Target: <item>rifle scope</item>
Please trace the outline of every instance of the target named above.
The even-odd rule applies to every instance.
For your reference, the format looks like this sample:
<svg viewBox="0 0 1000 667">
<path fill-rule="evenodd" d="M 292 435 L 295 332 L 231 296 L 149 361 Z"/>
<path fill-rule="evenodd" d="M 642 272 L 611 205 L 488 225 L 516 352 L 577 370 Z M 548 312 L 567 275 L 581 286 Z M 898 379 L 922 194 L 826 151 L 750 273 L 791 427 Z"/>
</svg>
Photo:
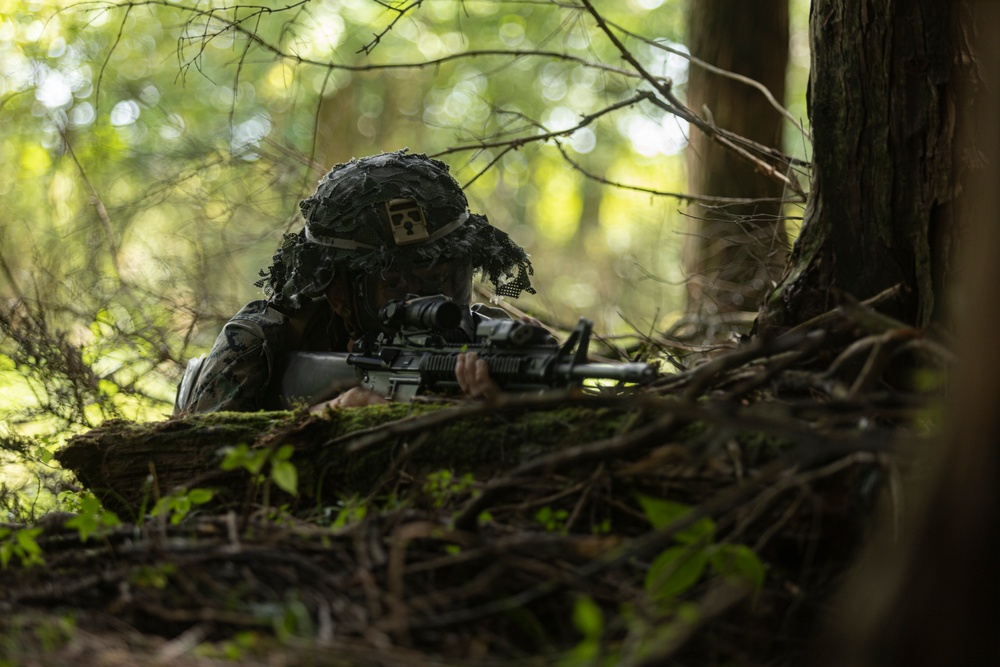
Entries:
<svg viewBox="0 0 1000 667">
<path fill-rule="evenodd" d="M 412 298 L 405 301 L 392 301 L 380 310 L 379 317 L 384 324 L 397 327 L 408 327 L 447 330 L 459 327 L 462 319 L 462 308 L 449 298 L 442 295 Z"/>
</svg>

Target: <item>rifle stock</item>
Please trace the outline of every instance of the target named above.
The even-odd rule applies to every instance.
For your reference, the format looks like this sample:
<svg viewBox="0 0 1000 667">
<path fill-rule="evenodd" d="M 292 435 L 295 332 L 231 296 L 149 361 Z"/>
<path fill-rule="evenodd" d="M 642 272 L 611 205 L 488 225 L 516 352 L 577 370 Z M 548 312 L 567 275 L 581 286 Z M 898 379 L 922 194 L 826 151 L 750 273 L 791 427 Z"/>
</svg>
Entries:
<svg viewBox="0 0 1000 667">
<path fill-rule="evenodd" d="M 305 403 L 311 406 L 334 397 L 341 392 L 358 385 L 356 369 L 345 362 L 350 353 L 322 352 L 294 352 L 286 354 L 280 388 L 280 401 L 283 408 L 287 409 L 299 404 Z"/>
</svg>

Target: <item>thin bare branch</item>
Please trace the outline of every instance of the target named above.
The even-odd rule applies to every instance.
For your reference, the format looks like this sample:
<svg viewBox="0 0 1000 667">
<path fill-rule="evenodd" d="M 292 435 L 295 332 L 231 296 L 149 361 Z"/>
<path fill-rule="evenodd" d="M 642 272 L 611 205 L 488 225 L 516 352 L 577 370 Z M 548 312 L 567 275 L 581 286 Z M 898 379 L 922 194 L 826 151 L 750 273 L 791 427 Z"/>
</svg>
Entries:
<svg viewBox="0 0 1000 667">
<path fill-rule="evenodd" d="M 418 9 L 422 4 L 424 0 L 414 0 L 409 4 L 401 8 L 395 7 L 388 3 L 377 0 L 373 0 L 378 4 L 382 6 L 388 11 L 396 12 L 396 16 L 392 19 L 384 29 L 379 32 L 374 34 L 372 41 L 359 48 L 357 53 L 363 53 L 368 56 L 380 43 L 383 37 L 388 34 L 405 15 L 411 11 Z"/>
<path fill-rule="evenodd" d="M 720 76 L 734 80 L 756 89 L 761 92 L 772 106 L 776 110 L 792 124 L 807 140 L 812 141 L 812 136 L 790 112 L 776 100 L 770 90 L 759 81 L 713 65 L 686 52 L 669 46 L 660 41 L 654 40 L 626 29 L 621 25 L 608 20 L 608 25 L 625 34 L 654 48 L 682 57 L 695 65 Z"/>
<path fill-rule="evenodd" d="M 603 108 L 596 112 L 583 116 L 575 126 L 564 130 L 554 131 L 545 131 L 536 135 L 491 141 L 482 141 L 475 143 L 451 147 L 434 154 L 434 157 L 473 150 L 483 150 L 492 148 L 517 149 L 527 144 L 568 136 L 589 125 L 601 117 L 623 108 L 631 107 L 640 102 L 653 99 L 653 92 L 643 91 L 627 99 Z"/>
<path fill-rule="evenodd" d="M 109 255 L 114 271 L 115 278 L 120 284 L 121 275 L 118 257 L 118 247 L 114 237 L 114 233 L 109 215 L 99 194 L 87 175 L 86 171 L 77 156 L 69 139 L 64 130 L 60 127 L 60 133 L 69 155 L 77 169 L 84 184 L 90 196 L 90 202 L 93 206 L 103 229 L 108 246 Z"/>
<path fill-rule="evenodd" d="M 672 92 L 672 83 L 668 78 L 654 76 L 646 70 L 618 37 L 604 18 L 593 6 L 589 0 L 581 0 L 586 9 L 594 19 L 600 29 L 618 50 L 623 59 L 633 66 L 642 78 L 653 86 L 663 99 L 651 98 L 651 102 L 669 113 L 676 115 L 694 125 L 721 144 L 755 165 L 765 175 L 782 183 L 804 199 L 805 193 L 795 179 L 791 179 L 738 144 L 748 142 L 748 140 L 723 130 L 712 123 L 703 119 L 685 106 Z M 786 163 L 790 158 L 781 160 Z"/>
<path fill-rule="evenodd" d="M 557 147 L 566 162 L 587 178 L 599 183 L 617 188 L 648 194 L 653 196 L 674 198 L 682 202 L 700 203 L 706 205 L 738 205 L 768 203 L 779 203 L 789 201 L 785 198 L 746 198 L 699 195 L 663 191 L 614 181 L 590 172 L 568 155 L 561 143 L 556 142 Z"/>
</svg>

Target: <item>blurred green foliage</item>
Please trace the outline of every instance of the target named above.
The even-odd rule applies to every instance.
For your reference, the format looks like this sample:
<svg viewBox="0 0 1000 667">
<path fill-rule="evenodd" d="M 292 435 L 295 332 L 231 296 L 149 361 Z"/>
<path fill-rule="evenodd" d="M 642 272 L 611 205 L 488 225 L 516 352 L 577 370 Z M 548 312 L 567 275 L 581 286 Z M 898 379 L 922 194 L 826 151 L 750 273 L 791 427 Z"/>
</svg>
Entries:
<svg viewBox="0 0 1000 667">
<path fill-rule="evenodd" d="M 0 0 L 0 389 L 6 398 L 0 416 L 22 434 L 67 433 L 113 417 L 156 419 L 167 415 L 185 360 L 209 349 L 222 323 L 245 302 L 261 295 L 252 284 L 286 231 L 298 227 L 297 205 L 330 166 L 357 156 L 404 147 L 442 157 L 467 189 L 471 205 L 527 248 L 535 261 L 538 293 L 516 305 L 559 325 L 587 315 L 606 333 L 661 330 L 682 312 L 680 201 L 654 192 L 683 192 L 686 124 L 652 104 L 638 103 L 602 113 L 648 89 L 581 4 L 517 0 L 305 0 L 241 4 L 211 0 L 80 1 Z M 656 76 L 669 77 L 683 99 L 688 61 L 662 47 L 684 51 L 685 9 L 681 0 L 614 0 L 594 3 L 638 61 Z M 799 75 L 806 64 L 793 48 Z"/>
</svg>

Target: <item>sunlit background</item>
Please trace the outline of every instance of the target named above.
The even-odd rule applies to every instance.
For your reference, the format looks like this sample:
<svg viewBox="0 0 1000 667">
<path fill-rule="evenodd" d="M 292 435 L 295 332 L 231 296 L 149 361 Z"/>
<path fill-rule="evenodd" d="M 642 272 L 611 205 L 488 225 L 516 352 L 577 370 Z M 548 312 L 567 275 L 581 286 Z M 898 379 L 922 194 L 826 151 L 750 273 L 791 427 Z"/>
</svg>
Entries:
<svg viewBox="0 0 1000 667">
<path fill-rule="evenodd" d="M 106 418 L 159 419 L 169 413 L 174 387 L 186 359 L 207 351 L 224 321 L 246 302 L 262 295 L 252 284 L 286 231 L 298 228 L 297 205 L 330 166 L 351 158 L 404 147 L 441 157 L 467 190 L 471 205 L 527 249 L 535 265 L 538 295 L 522 298 L 514 305 L 558 327 L 588 316 L 603 335 L 664 331 L 685 311 L 681 261 L 683 202 L 665 193 L 684 193 L 687 124 L 649 104 L 634 104 L 597 117 L 591 115 L 632 98 L 643 86 L 629 75 L 614 47 L 583 12 L 548 2 L 428 0 L 406 13 L 372 0 L 269 2 L 241 9 L 227 3 L 200 0 L 129 3 L 0 0 L 0 297 L 22 337 L 0 340 L 0 414 L 8 434 L 50 434 L 52 441 Z M 637 35 L 626 44 L 650 72 L 670 79 L 683 100 L 687 75 L 684 2 L 673 0 L 619 0 L 597 4 L 609 20 Z M 806 0 L 793 3 L 787 108 L 804 122 L 807 67 Z M 785 151 L 802 157 L 808 148 L 790 131 Z M 44 378 L 44 366 L 81 385 Z"/>
</svg>

